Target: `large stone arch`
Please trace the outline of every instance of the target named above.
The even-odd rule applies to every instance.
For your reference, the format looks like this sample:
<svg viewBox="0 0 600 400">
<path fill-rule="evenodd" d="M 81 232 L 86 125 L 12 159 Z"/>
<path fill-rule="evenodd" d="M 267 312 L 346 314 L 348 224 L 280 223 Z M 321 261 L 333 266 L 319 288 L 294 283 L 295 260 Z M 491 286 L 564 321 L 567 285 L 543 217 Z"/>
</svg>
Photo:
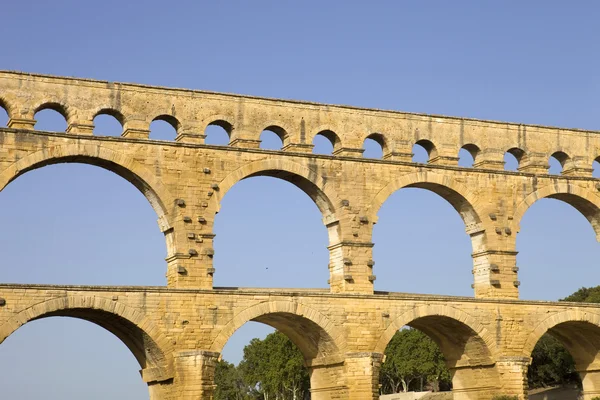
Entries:
<svg viewBox="0 0 600 400">
<path fill-rule="evenodd" d="M 278 159 L 267 159 L 248 163 L 232 172 L 219 184 L 219 190 L 216 196 L 213 195 L 214 209 L 217 213 L 220 208 L 220 202 L 227 192 L 238 182 L 249 177 L 260 176 L 269 176 L 285 180 L 293 184 L 306 193 L 315 203 L 323 215 L 326 224 L 336 220 L 335 214 L 340 203 L 335 193 L 319 173 L 300 164 L 280 158 Z"/>
<path fill-rule="evenodd" d="M 0 344 L 18 329 L 26 323 L 44 318 L 57 316 L 77 318 L 91 322 L 109 331 L 121 340 L 133 354 L 142 369 L 142 376 L 145 382 L 160 382 L 172 379 L 173 375 L 172 345 L 156 325 L 145 317 L 141 311 L 108 298 L 96 296 L 70 295 L 45 301 L 31 306 L 17 313 L 6 322 L 0 326 Z"/>
<path fill-rule="evenodd" d="M 589 189 L 581 187 L 568 182 L 557 182 L 540 188 L 529 194 L 518 206 L 513 216 L 513 224 L 515 224 L 515 231 L 519 233 L 520 227 L 520 223 L 527 210 L 538 200 L 544 198 L 550 198 L 560 200 L 572 206 L 580 212 L 590 223 L 596 234 L 597 241 L 600 241 L 600 197 Z"/>
<path fill-rule="evenodd" d="M 337 326 L 320 312 L 298 302 L 286 301 L 271 301 L 257 304 L 249 307 L 237 313 L 221 330 L 211 345 L 211 351 L 220 353 L 227 342 L 234 332 L 249 321 L 261 322 L 271 326 L 285 334 L 297 345 L 307 360 L 315 359 L 336 358 L 342 357 L 346 349 L 345 336 L 342 329 Z"/>
<path fill-rule="evenodd" d="M 472 316 L 465 312 L 451 306 L 441 305 L 425 305 L 411 309 L 401 314 L 392 320 L 390 324 L 381 335 L 375 347 L 375 353 L 384 353 L 387 346 L 396 332 L 404 326 L 408 326 L 420 330 L 437 343 L 445 357 L 447 365 L 451 372 L 455 399 L 480 399 L 491 398 L 493 393 L 500 387 L 500 378 L 495 365 L 495 340 L 485 327 Z"/>
<path fill-rule="evenodd" d="M 131 158 L 123 154 L 96 144 L 76 144 L 58 146 L 40 150 L 18 160 L 0 173 L 0 192 L 11 182 L 25 173 L 49 165 L 63 163 L 80 163 L 94 165 L 108 170 L 117 174 L 130 182 L 146 197 L 157 214 L 161 230 L 165 233 L 170 227 L 168 205 L 174 204 L 174 198 L 165 186 L 151 173 L 147 169 Z"/>
<path fill-rule="evenodd" d="M 403 188 L 421 188 L 434 192 L 449 202 L 456 210 L 459 213 L 465 224 L 467 232 L 471 232 L 481 224 L 481 220 L 478 209 L 477 197 L 469 188 L 462 184 L 454 180 L 452 176 L 426 171 L 421 171 L 415 173 L 407 174 L 389 183 L 376 194 L 372 201 L 368 211 L 369 218 L 373 221 L 377 221 L 377 215 L 381 207 L 390 196 L 397 191 Z"/>
</svg>

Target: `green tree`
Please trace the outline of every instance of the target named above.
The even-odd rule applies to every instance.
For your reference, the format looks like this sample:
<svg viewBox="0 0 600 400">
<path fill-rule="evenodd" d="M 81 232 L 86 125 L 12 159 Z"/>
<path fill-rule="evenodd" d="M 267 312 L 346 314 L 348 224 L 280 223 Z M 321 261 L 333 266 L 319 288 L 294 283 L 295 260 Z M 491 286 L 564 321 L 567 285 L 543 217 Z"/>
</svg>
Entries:
<svg viewBox="0 0 600 400">
<path fill-rule="evenodd" d="M 284 335 L 278 331 L 267 336 L 264 340 L 254 339 L 244 349 L 244 357 L 239 366 L 242 375 L 247 385 L 252 388 L 262 397 L 266 400 L 270 399 L 287 400 L 301 400 L 308 396 L 310 384 L 308 372 L 303 363 L 304 358 L 297 347 Z"/>
<path fill-rule="evenodd" d="M 249 396 L 250 388 L 245 383 L 239 370 L 234 364 L 229 363 L 226 361 L 219 361 L 216 366 L 215 375 L 215 382 L 217 386 L 215 393 L 215 400 L 248 400 L 252 398 Z"/>
<path fill-rule="evenodd" d="M 412 382 L 418 380 L 421 384 L 419 389 L 422 389 L 422 381 L 429 382 L 434 390 L 439 390 L 440 381 L 450 382 L 450 375 L 439 347 L 428 337 L 419 330 L 411 329 L 397 331 L 385 350 L 386 359 L 382 366 L 380 376 L 380 382 L 382 386 L 382 394 L 395 393 L 400 391 L 407 392 Z"/>
</svg>

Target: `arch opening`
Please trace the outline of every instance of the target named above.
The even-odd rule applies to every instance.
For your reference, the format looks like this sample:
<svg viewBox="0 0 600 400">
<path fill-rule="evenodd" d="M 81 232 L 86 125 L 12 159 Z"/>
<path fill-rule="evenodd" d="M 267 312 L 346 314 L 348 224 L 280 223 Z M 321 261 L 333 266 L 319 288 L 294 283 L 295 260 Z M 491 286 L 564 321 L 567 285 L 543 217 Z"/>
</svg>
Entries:
<svg viewBox="0 0 600 400">
<path fill-rule="evenodd" d="M 514 147 L 506 151 L 504 155 L 504 169 L 508 171 L 518 171 L 518 170 L 525 155 L 524 151 L 518 148 Z"/>
<path fill-rule="evenodd" d="M 169 233 L 164 235 L 156 229 L 155 218 L 165 216 L 163 205 L 157 193 L 142 179 L 131 171 L 113 162 L 85 156 L 70 156 L 39 161 L 19 171 L 0 192 L 0 213 L 5 224 L 15 228 L 0 234 L 6 262 L 17 264 L 21 267 L 0 269 L 3 282 L 68 284 L 139 285 L 164 285 L 165 258 L 165 238 L 167 245 L 166 252 L 172 252 Z M 35 251 L 31 250 L 31 232 L 38 232 L 43 239 L 36 241 Z M 52 235 L 40 230 L 39 226 L 51 227 Z M 154 211 L 140 197 L 138 191 L 146 197 Z M 105 170 L 111 171 L 129 182 L 116 178 Z M 132 190 L 130 182 L 139 190 Z M 25 253 L 29 254 L 28 258 L 21 257 Z"/>
<path fill-rule="evenodd" d="M 387 198 L 379 210 L 376 224 L 373 229 L 373 258 L 376 264 L 373 270 L 377 278 L 375 285 L 376 290 L 472 296 L 471 286 L 472 280 L 471 267 L 473 263 L 471 254 L 483 247 L 484 237 L 479 233 L 470 235 L 452 234 L 463 232 L 478 224 L 480 220 L 472 205 L 456 191 L 438 184 L 421 182 L 407 185 L 402 187 Z M 397 253 L 401 249 L 403 256 L 402 266 L 397 264 Z M 421 279 L 425 273 L 428 279 Z M 403 226 L 411 229 L 398 228 Z M 461 218 L 457 218 L 457 211 Z M 448 207 L 449 202 L 453 209 Z"/>
<path fill-rule="evenodd" d="M 260 136 L 260 148 L 270 150 L 281 150 L 288 141 L 288 136 L 286 131 L 282 128 L 278 126 L 269 126 L 263 130 Z"/>
<path fill-rule="evenodd" d="M 386 150 L 386 143 L 383 135 L 378 133 L 373 133 L 365 138 L 363 146 L 364 150 L 363 157 L 368 158 L 378 159 L 382 159 L 384 154 Z"/>
<path fill-rule="evenodd" d="M 92 399 L 115 398 L 125 398 L 135 400 L 149 400 L 149 387 L 140 377 L 140 364 L 120 339 L 110 332 L 87 321 L 77 318 L 67 318 L 49 317 L 41 320 L 31 321 L 20 328 L 0 345 L 0 366 L 3 372 L 0 377 L 3 397 L 27 400 L 50 397 L 63 399 L 80 398 Z"/>
<path fill-rule="evenodd" d="M 462 146 L 458 153 L 459 158 L 458 163 L 459 166 L 472 168 L 480 151 L 479 147 L 473 144 L 467 144 Z"/>
<path fill-rule="evenodd" d="M 440 391 L 457 390 L 466 394 L 466 398 L 480 398 L 479 395 L 492 393 L 499 383 L 490 348 L 479 333 L 466 323 L 444 315 L 425 315 L 406 322 L 401 315 L 383 335 L 379 342 L 378 347 L 386 346 L 384 352 L 386 356 L 380 372 L 381 394 L 387 394 L 410 391 Z M 406 324 L 398 329 L 399 324 Z"/>
<path fill-rule="evenodd" d="M 150 125 L 150 129 L 149 138 L 152 139 L 157 140 L 174 141 L 177 135 L 180 125 L 179 121 L 174 117 L 170 115 L 161 115 L 153 119 Z"/>
<path fill-rule="evenodd" d="M 115 110 L 109 109 L 102 109 L 95 115 L 93 122 L 94 126 L 93 135 L 112 136 L 121 136 L 123 132 L 124 118 L 121 113 Z"/>
<path fill-rule="evenodd" d="M 240 373 L 248 375 L 248 369 L 251 376 L 246 380 L 246 384 L 250 383 L 250 389 L 287 390 L 291 388 L 274 387 L 273 381 L 284 380 L 297 382 L 286 386 L 294 386 L 296 391 L 294 398 L 305 398 L 301 394 L 306 394 L 312 389 L 312 400 L 329 399 L 331 394 L 331 388 L 342 387 L 344 382 L 343 359 L 343 349 L 336 340 L 341 340 L 341 336 L 336 336 L 339 332 L 319 313 L 297 304 L 293 307 L 284 301 L 267 304 L 258 304 L 240 313 L 228 324 L 214 341 L 212 350 L 231 357 L 232 352 L 228 348 L 230 341 L 238 339 L 237 333 L 251 334 L 237 342 L 238 352 L 242 342 L 251 342 L 244 349 L 244 356 L 236 367 L 230 363 L 241 359 L 231 359 L 222 364 L 221 368 L 233 369 L 238 368 Z M 261 377 L 274 375 L 274 379 L 260 386 Z M 257 333 L 265 339 L 248 340 L 252 333 Z M 324 394 L 320 388 L 327 388 Z M 285 393 L 291 398 L 292 393 Z"/>
<path fill-rule="evenodd" d="M 520 230 L 517 237 L 517 262 L 521 284 L 520 289 L 521 299 L 556 300 L 557 294 L 561 297 L 567 296 L 582 286 L 582 282 L 596 281 L 595 267 L 591 261 L 600 256 L 600 247 L 590 231 L 590 225 L 596 233 L 597 240 L 600 226 L 600 210 L 597 205 L 577 194 L 562 192 L 563 188 L 557 187 L 549 193 L 542 191 L 534 194 L 538 199 L 528 206 L 524 214 L 519 213 L 516 222 L 520 224 Z"/>
<path fill-rule="evenodd" d="M 593 161 L 592 166 L 593 171 L 592 173 L 592 177 L 596 178 L 600 178 L 600 157 L 598 157 Z"/>
<path fill-rule="evenodd" d="M 340 140 L 336 133 L 331 130 L 323 130 L 318 132 L 313 139 L 313 154 L 333 154 L 340 146 Z"/>
<path fill-rule="evenodd" d="M 8 112 L 8 108 L 1 98 L 0 100 L 0 127 L 7 127 L 8 125 L 9 117 Z"/>
<path fill-rule="evenodd" d="M 327 287 L 329 254 L 327 249 L 328 235 L 337 237 L 337 226 L 323 227 L 323 213 L 332 214 L 332 205 L 323 192 L 307 179 L 286 171 L 274 170 L 263 170 L 244 177 L 229 190 L 223 189 L 224 195 L 219 212 L 215 219 L 214 233 L 216 233 L 214 262 L 216 270 L 214 280 L 215 286 L 236 286 L 241 283 L 251 286 L 266 287 Z M 233 230 L 226 228 L 235 223 L 240 228 Z M 289 274 L 290 270 L 303 272 L 298 274 Z M 298 193 L 298 188 L 310 197 Z"/>
<path fill-rule="evenodd" d="M 561 151 L 557 151 L 550 156 L 549 161 L 549 167 L 548 174 L 561 175 L 566 165 L 570 158 L 567 154 Z"/>
<path fill-rule="evenodd" d="M 531 346 L 535 342 L 535 348 L 528 347 L 525 349 L 531 352 L 532 362 L 528 370 L 528 380 L 530 390 L 549 384 L 560 385 L 569 389 L 573 396 L 580 396 L 585 399 L 592 399 L 600 388 L 600 372 L 597 367 L 600 363 L 600 328 L 597 324 L 597 316 L 591 317 L 594 321 L 587 320 L 586 315 L 576 316 L 562 314 L 554 322 L 544 321 L 541 325 L 546 325 L 547 329 L 544 334 L 536 337 L 537 331 L 533 333 L 527 343 Z"/>
<path fill-rule="evenodd" d="M 229 145 L 230 140 L 233 129 L 233 125 L 225 120 L 215 120 L 207 125 L 204 133 L 206 137 L 205 138 L 205 143 L 211 145 L 217 145 L 224 146 Z"/>
<path fill-rule="evenodd" d="M 419 163 L 428 163 L 431 159 L 435 157 L 437 153 L 434 145 L 431 141 L 424 139 L 416 141 L 412 148 L 413 157 L 412 158 L 412 162 Z"/>
<path fill-rule="evenodd" d="M 68 119 L 66 109 L 60 105 L 55 103 L 47 103 L 37 108 L 34 115 L 36 122 L 34 128 L 36 130 L 54 132 L 65 132 L 68 124 Z"/>
</svg>

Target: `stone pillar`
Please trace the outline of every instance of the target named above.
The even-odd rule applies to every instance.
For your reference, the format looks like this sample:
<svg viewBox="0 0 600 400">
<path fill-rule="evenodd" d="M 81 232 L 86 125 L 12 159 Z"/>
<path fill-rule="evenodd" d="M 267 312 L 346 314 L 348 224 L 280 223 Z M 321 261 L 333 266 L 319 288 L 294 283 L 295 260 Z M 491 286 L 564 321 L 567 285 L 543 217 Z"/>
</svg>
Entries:
<svg viewBox="0 0 600 400">
<path fill-rule="evenodd" d="M 509 356 L 499 357 L 496 363 L 496 366 L 499 373 L 499 378 L 501 385 L 498 395 L 518 396 L 519 400 L 527 400 L 528 387 L 527 372 L 531 361 L 530 357 Z"/>
<path fill-rule="evenodd" d="M 312 153 L 314 146 L 313 144 L 297 143 L 288 143 L 282 147 L 282 150 L 287 152 L 306 153 Z"/>
<path fill-rule="evenodd" d="M 472 168 L 488 169 L 495 170 L 504 170 L 504 154 L 501 150 L 493 149 L 485 149 L 478 153 Z"/>
<path fill-rule="evenodd" d="M 513 251 L 492 249 L 488 249 L 480 252 L 473 253 L 474 265 L 473 270 L 474 280 L 473 287 L 475 291 L 475 297 L 480 298 L 509 298 L 518 299 L 519 295 L 518 288 L 520 284 L 517 274 L 516 259 L 517 252 Z"/>
<path fill-rule="evenodd" d="M 350 157 L 362 158 L 362 155 L 364 151 L 364 148 L 341 147 L 340 147 L 335 149 L 334 150 L 332 154 L 337 156 Z"/>
<path fill-rule="evenodd" d="M 330 272 L 330 282 L 331 291 L 335 293 L 345 292 L 373 294 L 373 283 L 376 278 L 373 274 L 373 267 L 372 252 L 373 242 L 347 241 L 342 241 L 328 247 L 330 254 L 330 262 L 329 266 Z"/>
<path fill-rule="evenodd" d="M 593 162 L 588 160 L 586 157 L 573 157 L 565 162 L 565 164 L 563 167 L 562 175 L 569 176 L 579 176 L 588 178 L 592 177 L 593 170 L 592 165 Z"/>
<path fill-rule="evenodd" d="M 458 166 L 458 161 L 459 159 L 458 154 L 458 150 L 453 147 L 455 146 L 445 145 L 440 145 L 440 146 L 435 148 L 435 149 L 430 155 L 429 164 L 449 166 Z"/>
<path fill-rule="evenodd" d="M 7 123 L 7 127 L 9 128 L 18 129 L 26 129 L 33 130 L 35 125 L 37 121 L 35 119 L 31 118 L 10 118 Z"/>
<path fill-rule="evenodd" d="M 310 360 L 306 361 L 306 365 L 309 370 L 311 399 L 314 400 L 323 400 L 344 399 L 348 398 L 348 388 L 346 384 L 344 369 L 344 360 L 339 357 L 333 356 Z"/>
<path fill-rule="evenodd" d="M 379 374 L 384 357 L 381 353 L 358 352 L 360 353 L 347 353 L 345 363 L 345 373 L 348 390 L 348 399 L 353 400 L 375 400 L 379 399 Z"/>
<path fill-rule="evenodd" d="M 67 127 L 66 132 L 69 133 L 81 135 L 93 135 L 94 125 L 93 121 L 83 119 L 79 120 L 71 121 Z"/>
<path fill-rule="evenodd" d="M 590 400 L 596 397 L 600 396 L 600 369 L 596 366 L 592 366 L 582 370 L 578 369 L 582 382 L 583 389 L 582 394 L 582 400 Z"/>
<path fill-rule="evenodd" d="M 174 390 L 177 400 L 213 400 L 216 386 L 214 381 L 216 364 L 220 353 L 202 350 L 191 350 L 178 352 L 174 354 L 175 368 L 175 378 L 173 382 Z"/>
<path fill-rule="evenodd" d="M 149 129 L 150 123 L 143 120 L 136 119 L 132 119 L 125 122 L 124 126 L 124 130 L 122 134 L 122 137 L 137 139 L 149 139 L 150 130 Z"/>
<path fill-rule="evenodd" d="M 490 400 L 500 391 L 499 387 L 500 383 L 493 371 L 493 365 L 466 365 L 462 366 L 449 367 L 452 378 L 452 383 L 453 387 L 452 391 L 454 400 Z"/>
<path fill-rule="evenodd" d="M 521 172 L 539 174 L 547 174 L 549 167 L 549 162 L 546 153 L 538 153 L 532 152 L 525 155 L 521 160 L 518 170 Z"/>
<path fill-rule="evenodd" d="M 259 139 L 261 132 L 253 132 L 251 128 L 246 128 L 243 127 L 232 130 L 230 137 L 230 141 L 229 145 L 233 147 L 244 148 L 259 148 L 260 146 L 261 140 Z"/>
</svg>

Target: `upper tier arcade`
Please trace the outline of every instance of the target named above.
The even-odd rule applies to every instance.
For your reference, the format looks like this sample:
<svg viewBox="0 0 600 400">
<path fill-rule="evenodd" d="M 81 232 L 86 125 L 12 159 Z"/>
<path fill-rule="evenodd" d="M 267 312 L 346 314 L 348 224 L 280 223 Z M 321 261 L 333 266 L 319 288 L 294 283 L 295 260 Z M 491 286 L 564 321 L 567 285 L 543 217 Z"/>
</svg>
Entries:
<svg viewBox="0 0 600 400">
<path fill-rule="evenodd" d="M 600 154 L 600 136 L 597 132 L 387 111 L 199 91 L 0 71 L 0 105 L 9 114 L 8 128 L 0 128 L 0 189 L 29 170 L 56 163 L 75 162 L 92 164 L 111 170 L 134 184 L 148 199 L 157 213 L 159 225 L 167 241 L 167 279 L 169 287 L 211 289 L 213 273 L 213 222 L 223 196 L 241 179 L 262 175 L 287 180 L 302 189 L 318 205 L 329 233 L 329 263 L 331 292 L 372 293 L 377 270 L 372 254 L 372 231 L 380 207 L 394 191 L 411 186 L 432 191 L 447 200 L 461 216 L 473 247 L 473 286 L 476 297 L 518 298 L 519 281 L 516 260 L 516 236 L 522 216 L 533 203 L 546 196 L 570 203 L 587 218 L 598 235 L 600 231 L 600 182 L 592 177 L 592 164 Z M 52 109 L 64 115 L 68 129 L 60 134 L 35 130 L 35 114 L 43 109 Z M 94 118 L 102 113 L 112 115 L 123 125 L 122 137 L 94 136 Z M 166 121 L 178 131 L 175 141 L 149 140 L 149 128 L 154 119 Z M 210 125 L 219 125 L 229 133 L 229 146 L 204 145 L 205 129 Z M 278 134 L 284 143 L 281 150 L 260 150 L 260 135 L 266 128 Z M 312 155 L 313 139 L 318 134 L 332 141 L 333 155 Z M 364 139 L 372 138 L 383 147 L 383 159 L 363 158 Z M 428 164 L 411 162 L 413 145 L 420 144 L 429 152 Z M 472 168 L 458 166 L 459 149 L 469 150 L 475 161 Z M 504 171 L 504 156 L 508 151 L 520 161 L 518 171 Z M 564 166 L 561 175 L 548 174 L 548 160 L 552 155 Z M 402 253 L 397 253 L 398 268 L 404 268 Z"/>
</svg>

